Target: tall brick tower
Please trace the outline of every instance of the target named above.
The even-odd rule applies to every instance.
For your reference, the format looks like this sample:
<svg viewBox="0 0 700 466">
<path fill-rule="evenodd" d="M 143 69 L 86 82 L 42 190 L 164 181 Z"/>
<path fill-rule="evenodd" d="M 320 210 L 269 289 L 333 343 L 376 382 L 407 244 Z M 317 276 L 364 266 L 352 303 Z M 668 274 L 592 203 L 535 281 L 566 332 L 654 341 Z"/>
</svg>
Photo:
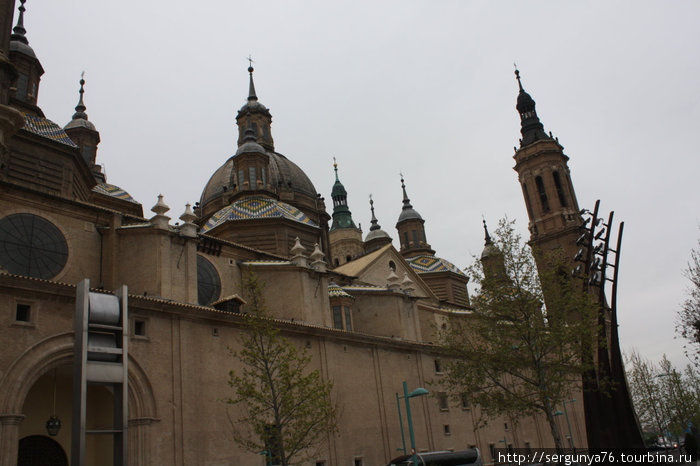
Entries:
<svg viewBox="0 0 700 466">
<path fill-rule="evenodd" d="M 558 250 L 572 260 L 578 248 L 577 241 L 585 230 L 570 175 L 568 159 L 557 139 L 546 133 L 536 113 L 535 102 L 523 88 L 518 69 L 515 73 L 519 88 L 516 108 L 521 118 L 521 131 L 520 148 L 515 148 L 515 170 L 518 174 L 529 218 L 530 243 L 533 248 L 544 253 Z M 590 356 L 596 367 L 583 376 L 583 399 L 588 445 L 593 448 L 628 447 L 643 448 L 643 442 L 626 384 L 617 335 L 617 327 L 612 318 L 615 311 L 609 305 L 604 289 L 605 283 L 594 284 L 581 282 L 593 294 L 599 298 L 599 311 L 597 337 L 599 344 Z M 538 262 L 545 256 L 534 254 L 539 267 L 547 266 Z"/>
<path fill-rule="evenodd" d="M 532 245 L 543 251 L 549 251 L 562 248 L 569 256 L 573 257 L 576 239 L 582 222 L 568 164 L 569 157 L 565 155 L 557 139 L 546 133 L 537 115 L 534 100 L 523 88 L 518 70 L 515 71 L 519 87 L 519 93 L 516 107 L 521 117 L 521 131 L 520 148 L 516 148 L 514 158 L 516 163 L 515 167 L 523 193 L 529 219 L 530 240 Z"/>
</svg>

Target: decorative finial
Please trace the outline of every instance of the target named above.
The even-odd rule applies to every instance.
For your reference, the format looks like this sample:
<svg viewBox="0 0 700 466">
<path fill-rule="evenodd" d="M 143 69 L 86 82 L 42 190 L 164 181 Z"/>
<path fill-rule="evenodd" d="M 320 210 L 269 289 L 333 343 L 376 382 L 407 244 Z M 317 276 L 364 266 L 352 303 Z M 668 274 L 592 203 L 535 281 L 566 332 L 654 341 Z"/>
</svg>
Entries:
<svg viewBox="0 0 700 466">
<path fill-rule="evenodd" d="M 73 120 L 77 119 L 81 119 L 88 120 L 88 115 L 85 113 L 86 107 L 83 99 L 85 79 L 84 81 L 85 70 L 81 74 L 79 94 L 80 94 L 79 101 L 75 108 L 76 112 L 72 118 Z"/>
<path fill-rule="evenodd" d="M 257 96 L 255 90 L 253 79 L 253 73 L 254 69 L 252 65 L 254 62 L 251 56 L 249 55 L 247 59 L 248 59 L 249 63 L 248 71 L 250 76 L 249 91 L 248 101 L 254 100 L 257 101 Z"/>
<path fill-rule="evenodd" d="M 482 220 L 484 228 L 485 234 L 485 245 L 493 244 L 493 243 L 488 231 L 486 222 L 482 215 Z"/>
<path fill-rule="evenodd" d="M 336 157 L 333 157 L 333 159 L 334 163 L 333 163 L 335 174 L 336 182 L 339 182 L 338 173 L 338 167 Z"/>
<path fill-rule="evenodd" d="M 408 197 L 407 194 L 405 186 L 404 177 L 402 173 L 400 173 L 401 179 L 401 183 L 403 194 L 403 205 L 402 209 L 405 209 L 412 208 L 412 206 Z"/>
<path fill-rule="evenodd" d="M 519 71 L 516 64 L 514 62 L 515 72 L 516 78 L 518 82 L 520 92 L 525 92 L 522 85 Z"/>
<path fill-rule="evenodd" d="M 373 204 L 373 200 L 372 195 L 371 193 L 369 196 L 369 201 L 371 209 L 371 222 L 370 231 L 374 231 L 379 229 L 381 228 L 375 215 Z"/>
<path fill-rule="evenodd" d="M 24 5 L 27 0 L 20 0 L 19 12 L 17 24 L 13 29 L 13 33 L 10 39 L 19 41 L 28 44 L 28 41 L 25 36 L 26 30 L 23 24 L 25 8 Z"/>
</svg>

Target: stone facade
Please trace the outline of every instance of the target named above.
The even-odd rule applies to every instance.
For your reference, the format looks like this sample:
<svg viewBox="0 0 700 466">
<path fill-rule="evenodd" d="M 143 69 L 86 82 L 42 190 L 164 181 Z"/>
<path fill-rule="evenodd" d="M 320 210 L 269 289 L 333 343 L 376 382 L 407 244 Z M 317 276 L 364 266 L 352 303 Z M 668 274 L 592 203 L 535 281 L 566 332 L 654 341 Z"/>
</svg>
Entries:
<svg viewBox="0 0 700 466">
<path fill-rule="evenodd" d="M 23 129 L 0 124 L 0 148 L 7 146 L 0 165 L 0 288 L 0 341 L 6 342 L 0 355 L 0 465 L 15 465 L 24 440 L 46 435 L 45 422 L 52 413 L 60 418 L 64 426 L 52 440 L 69 458 L 76 284 L 87 277 L 94 288 L 109 291 L 126 284 L 129 295 L 129 465 L 263 465 L 264 457 L 239 449 L 232 441 L 231 421 L 241 413 L 220 401 L 231 394 L 227 372 L 240 367 L 229 351 L 238 349 L 244 322 L 243 276 L 250 270 L 261 278 L 267 306 L 284 336 L 312 354 L 312 366 L 335 385 L 333 397 L 340 407 L 339 434 L 328 436 L 306 465 L 386 465 L 401 445 L 396 394 L 405 380 L 409 387 L 428 387 L 435 396 L 412 399 L 414 425 L 419 451 L 480 447 L 486 463 L 493 459 L 489 451 L 505 442 L 515 447 L 552 446 L 545 420 L 531 417 L 514 424 L 508 419 L 494 420 L 475 430 L 480 408 L 462 400 L 443 400 L 439 387 L 442 371 L 435 333 L 451 315 L 469 318 L 467 277 L 448 262 L 436 257 L 426 239 L 422 219 L 408 202 L 404 187 L 404 217 L 399 223 L 400 253 L 386 236 L 371 238 L 377 246 L 367 247 L 354 223 L 329 235 L 329 219 L 322 198 L 299 168 L 273 149 L 269 111 L 257 101 L 251 70 L 249 97 L 237 116 L 240 132 L 238 152 L 213 175 L 192 215 L 188 205 L 178 227 L 170 223 L 172 212 L 160 197 L 148 219 L 139 203 L 93 169 L 99 132 L 88 138 L 90 157 L 83 157 L 86 141 L 72 141 L 64 130 L 25 106 L 0 105 L 0 113 L 9 121 L 22 111 Z M 88 428 L 103 428 L 112 424 L 111 391 L 94 385 L 88 390 Z M 106 464 L 113 446 L 105 436 L 89 436 L 87 448 L 88 464 Z M 586 445 L 583 416 L 576 406 L 569 407 L 575 445 Z M 339 322 L 334 313 L 337 306 L 350 317 Z M 418 254 L 426 256 L 425 264 L 410 260 Z M 77 119 L 87 121 L 83 106 Z M 26 53 L 26 47 L 18 47 L 14 54 Z"/>
</svg>

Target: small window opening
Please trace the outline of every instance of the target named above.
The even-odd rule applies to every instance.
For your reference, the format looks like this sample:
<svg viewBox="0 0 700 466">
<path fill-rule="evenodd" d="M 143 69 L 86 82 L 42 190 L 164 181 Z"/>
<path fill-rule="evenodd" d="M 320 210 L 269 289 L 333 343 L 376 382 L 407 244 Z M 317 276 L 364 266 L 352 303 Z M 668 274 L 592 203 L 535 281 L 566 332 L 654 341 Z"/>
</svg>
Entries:
<svg viewBox="0 0 700 466">
<path fill-rule="evenodd" d="M 350 262 L 352 259 L 352 257 L 350 255 L 346 255 L 346 262 Z"/>
<path fill-rule="evenodd" d="M 541 176 L 537 176 L 535 179 L 542 206 L 543 212 L 548 213 L 550 209 L 543 181 Z"/>
<path fill-rule="evenodd" d="M 553 177 L 557 193 L 560 203 L 562 207 L 568 207 L 568 205 L 561 181 L 559 173 L 556 171 L 553 172 Z"/>
<path fill-rule="evenodd" d="M 444 425 L 443 424 L 444 435 L 448 436 L 451 435 L 450 425 L 446 425 L 448 424 Z"/>
<path fill-rule="evenodd" d="M 16 313 L 15 320 L 23 322 L 29 322 L 31 313 L 31 306 L 27 304 L 17 304 L 16 309 Z"/>
<path fill-rule="evenodd" d="M 362 459 L 354 459 L 354 466 L 363 466 L 363 462 Z"/>
<path fill-rule="evenodd" d="M 461 405 L 462 409 L 467 410 L 469 409 L 469 398 L 467 394 L 466 393 L 462 393 L 460 396 Z"/>
<path fill-rule="evenodd" d="M 523 182 L 522 187 L 523 193 L 525 198 L 526 206 L 528 213 L 529 217 L 532 218 L 533 216 L 532 211 L 532 207 L 530 199 L 528 190 L 527 189 L 527 185 Z"/>
<path fill-rule="evenodd" d="M 416 230 L 412 230 L 413 244 L 414 247 L 418 247 L 419 243 L 417 231 Z"/>
<path fill-rule="evenodd" d="M 436 359 L 434 360 L 434 364 L 435 372 L 438 373 L 442 373 L 442 368 L 441 361 L 440 359 Z"/>
<path fill-rule="evenodd" d="M 395 265 L 394 261 L 389 261 L 389 267 L 392 271 L 396 271 L 396 263 Z"/>
<path fill-rule="evenodd" d="M 332 310 L 333 316 L 333 322 L 334 328 L 339 329 L 343 329 L 343 318 L 342 313 L 341 306 L 333 306 Z"/>
<path fill-rule="evenodd" d="M 339 259 L 337 258 L 335 258 L 334 261 L 335 266 L 339 266 Z"/>
<path fill-rule="evenodd" d="M 252 189 L 254 189 L 256 185 L 256 167 L 252 166 L 250 167 L 249 168 L 249 180 L 251 188 Z"/>
<path fill-rule="evenodd" d="M 134 321 L 134 335 L 139 336 L 145 336 L 146 334 L 146 324 L 144 320 L 136 319 Z"/>
<path fill-rule="evenodd" d="M 447 411 L 449 410 L 447 393 L 442 392 L 437 394 L 437 398 L 438 396 L 438 405 L 440 410 L 443 411 Z"/>
<path fill-rule="evenodd" d="M 409 248 L 409 243 L 408 232 L 406 231 L 404 231 L 404 246 L 405 248 Z"/>
<path fill-rule="evenodd" d="M 352 329 L 351 312 L 350 307 L 346 306 L 344 307 L 345 319 L 345 329 L 348 331 L 352 331 Z"/>
</svg>

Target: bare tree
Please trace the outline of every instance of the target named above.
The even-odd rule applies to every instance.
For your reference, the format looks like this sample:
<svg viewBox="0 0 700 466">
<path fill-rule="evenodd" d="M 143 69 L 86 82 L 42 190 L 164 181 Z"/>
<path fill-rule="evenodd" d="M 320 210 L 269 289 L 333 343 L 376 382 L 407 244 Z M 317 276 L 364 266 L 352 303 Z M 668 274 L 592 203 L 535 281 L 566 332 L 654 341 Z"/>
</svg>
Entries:
<svg viewBox="0 0 700 466">
<path fill-rule="evenodd" d="M 235 396 L 226 399 L 227 403 L 242 406 L 245 414 L 234 422 L 234 440 L 247 450 L 268 455 L 268 464 L 293 465 L 315 453 L 314 447 L 337 430 L 336 407 L 331 400 L 332 382 L 323 380 L 319 371 L 309 369 L 311 358 L 306 349 L 299 350 L 293 343 L 282 337 L 274 322 L 267 316 L 260 284 L 253 272 L 248 272 L 244 285 L 248 303 L 246 307 L 246 328 L 241 344 L 242 348 L 239 352 L 231 351 L 232 355 L 242 365 L 242 369 L 230 371 L 229 385 L 234 389 Z"/>
<path fill-rule="evenodd" d="M 696 365 L 700 364 L 699 351 L 700 353 L 700 240 L 698 240 L 698 248 L 691 250 L 691 257 L 687 267 L 683 273 L 690 282 L 687 292 L 687 298 L 683 303 L 676 319 L 676 332 L 688 342 L 684 347 L 686 354 Z"/>
</svg>

